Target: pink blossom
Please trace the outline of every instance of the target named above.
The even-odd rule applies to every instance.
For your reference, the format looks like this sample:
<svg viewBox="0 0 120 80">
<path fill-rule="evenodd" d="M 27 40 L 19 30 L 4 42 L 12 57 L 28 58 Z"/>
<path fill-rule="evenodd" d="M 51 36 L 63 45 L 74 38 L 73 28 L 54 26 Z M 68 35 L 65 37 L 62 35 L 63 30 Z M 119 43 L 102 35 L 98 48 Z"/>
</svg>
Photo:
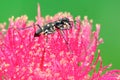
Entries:
<svg viewBox="0 0 120 80">
<path fill-rule="evenodd" d="M 36 24 L 40 24 L 42 26 L 45 24 L 58 20 L 60 18 L 66 17 L 70 19 L 72 21 L 74 20 L 70 13 L 64 12 L 66 13 L 61 12 L 52 17 L 53 16 L 46 16 L 45 18 L 41 17 L 40 12 L 40 8 L 38 4 L 38 15 L 36 18 L 36 22 L 30 21 L 28 19 L 26 15 L 16 18 L 14 21 L 14 17 L 10 18 L 9 21 L 9 26 L 7 31 L 5 28 L 5 24 L 0 24 L 1 29 L 0 34 L 0 80 L 120 80 L 120 70 L 107 71 L 105 72 L 107 68 L 111 67 L 111 64 L 107 65 L 108 66 L 103 66 L 102 59 L 100 55 L 100 50 L 97 51 L 98 46 L 103 42 L 103 38 L 99 38 L 100 26 L 98 23 L 96 26 L 96 30 L 92 32 L 92 20 L 88 21 L 87 17 L 85 15 L 84 20 L 81 20 L 79 16 L 75 18 L 76 22 L 77 23 L 72 23 L 72 28 L 67 30 L 63 30 L 65 34 L 61 34 L 60 30 L 57 30 L 53 33 L 48 35 L 44 35 L 42 34 L 38 37 L 34 37 L 35 32 L 38 28 L 32 25 Z M 99 64 L 99 68 L 97 71 L 96 66 L 98 64 Z M 33 26 L 33 27 L 27 28 L 29 26 Z M 65 40 L 67 40 L 68 44 L 67 44 Z M 97 54 L 97 56 L 94 55 Z"/>
</svg>

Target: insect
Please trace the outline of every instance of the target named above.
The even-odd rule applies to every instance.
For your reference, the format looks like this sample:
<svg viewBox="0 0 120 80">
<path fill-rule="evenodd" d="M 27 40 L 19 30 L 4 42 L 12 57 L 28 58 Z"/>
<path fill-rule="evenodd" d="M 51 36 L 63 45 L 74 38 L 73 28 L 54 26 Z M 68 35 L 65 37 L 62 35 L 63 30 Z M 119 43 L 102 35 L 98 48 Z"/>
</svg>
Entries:
<svg viewBox="0 0 120 80">
<path fill-rule="evenodd" d="M 66 30 L 71 28 L 72 27 L 68 18 L 64 17 L 66 18 L 62 18 L 54 22 L 49 23 L 45 25 L 42 27 L 41 28 L 39 24 L 36 25 L 40 28 L 35 32 L 34 37 L 39 37 L 41 33 L 46 34 L 50 34 L 56 31 L 57 29 L 63 31 L 61 30 Z"/>
<path fill-rule="evenodd" d="M 68 50 L 72 53 L 70 46 L 68 43 L 68 42 L 65 35 L 64 30 L 67 30 L 72 28 L 71 22 L 72 22 L 74 21 L 70 21 L 68 18 L 64 17 L 65 18 L 62 18 L 56 21 L 52 22 L 49 23 L 43 26 L 42 27 L 38 24 L 34 24 L 34 26 L 37 25 L 35 26 L 39 27 L 37 31 L 34 33 L 34 37 L 38 37 L 42 34 L 46 35 L 51 34 L 58 30 L 59 30 L 67 46 Z M 26 27 L 28 28 L 32 27 L 32 26 L 28 26 L 30 27 Z M 46 38 L 46 43 L 48 41 Z M 23 29 L 25 28 L 20 28 Z"/>
</svg>

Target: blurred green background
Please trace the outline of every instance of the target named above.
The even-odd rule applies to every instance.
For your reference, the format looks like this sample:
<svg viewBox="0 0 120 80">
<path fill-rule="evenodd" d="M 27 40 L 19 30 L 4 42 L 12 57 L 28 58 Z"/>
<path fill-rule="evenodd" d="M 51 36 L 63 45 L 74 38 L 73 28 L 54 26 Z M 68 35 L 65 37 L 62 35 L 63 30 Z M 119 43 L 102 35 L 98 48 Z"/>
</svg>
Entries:
<svg viewBox="0 0 120 80">
<path fill-rule="evenodd" d="M 1 0 L 0 3 L 0 23 L 5 22 L 8 24 L 8 17 L 9 19 L 12 15 L 13 16 L 17 17 L 26 14 L 29 18 L 31 20 L 35 20 L 35 17 L 37 13 L 37 4 L 39 1 L 41 8 L 42 16 L 46 16 L 47 14 L 52 15 L 53 15 L 61 11 L 65 12 L 63 11 L 71 12 L 71 13 L 74 17 L 78 15 L 80 15 L 83 20 L 83 17 L 87 15 L 89 19 L 93 19 L 93 30 L 95 30 L 95 25 L 96 23 L 100 23 L 101 25 L 101 30 L 100 37 L 104 38 L 104 44 L 101 44 L 99 47 L 101 51 L 101 53 L 103 60 L 103 64 L 106 65 L 110 63 L 114 64 L 113 65 L 110 69 L 120 69 L 120 0 Z"/>
</svg>

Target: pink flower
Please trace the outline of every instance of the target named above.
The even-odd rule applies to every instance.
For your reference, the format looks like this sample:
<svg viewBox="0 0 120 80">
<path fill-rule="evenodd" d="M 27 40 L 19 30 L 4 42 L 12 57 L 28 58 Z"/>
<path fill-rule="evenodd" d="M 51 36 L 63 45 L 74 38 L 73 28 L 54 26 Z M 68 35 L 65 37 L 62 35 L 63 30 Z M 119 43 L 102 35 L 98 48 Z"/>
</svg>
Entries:
<svg viewBox="0 0 120 80">
<path fill-rule="evenodd" d="M 103 66 L 102 61 L 102 59 L 100 55 L 100 50 L 97 52 L 97 47 L 103 42 L 102 38 L 99 39 L 100 26 L 98 23 L 96 26 L 96 31 L 92 32 L 91 27 L 92 29 L 92 21 L 88 21 L 87 17 L 85 15 L 84 20 L 80 20 L 79 16 L 75 18 L 76 22 L 72 24 L 72 28 L 67 30 L 63 30 L 64 34 L 61 34 L 60 30 L 57 30 L 53 33 L 48 35 L 44 35 L 42 34 L 38 37 L 34 37 L 35 31 L 36 33 L 37 28 L 38 27 L 34 26 L 34 22 L 28 20 L 27 16 L 24 15 L 14 20 L 14 17 L 13 17 L 9 19 L 10 23 L 7 31 L 5 28 L 5 24 L 0 24 L 1 29 L 0 36 L 0 79 L 3 80 L 119 80 L 120 78 L 120 70 L 107 71 L 104 75 L 103 73 L 104 71 L 111 66 L 111 64 L 107 66 Z M 41 17 L 40 14 L 40 8 L 38 5 L 38 17 L 37 15 L 35 24 L 39 24 L 42 26 L 47 23 L 56 21 L 60 18 L 66 17 L 73 21 L 73 17 L 68 13 L 63 13 L 61 12 L 52 17 L 50 16 L 46 16 L 46 18 Z M 97 71 L 96 66 L 99 62 L 99 68 Z M 95 59 L 95 53 L 99 55 Z M 29 26 L 33 26 L 34 27 L 26 28 Z"/>
</svg>

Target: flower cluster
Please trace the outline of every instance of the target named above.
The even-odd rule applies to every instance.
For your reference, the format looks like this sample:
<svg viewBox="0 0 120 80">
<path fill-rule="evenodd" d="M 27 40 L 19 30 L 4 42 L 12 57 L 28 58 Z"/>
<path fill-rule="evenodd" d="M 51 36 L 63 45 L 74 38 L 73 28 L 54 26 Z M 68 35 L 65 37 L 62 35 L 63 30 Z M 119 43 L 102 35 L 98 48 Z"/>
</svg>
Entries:
<svg viewBox="0 0 120 80">
<path fill-rule="evenodd" d="M 104 75 L 103 73 L 105 70 L 111 66 L 111 64 L 107 66 L 103 66 L 102 61 L 102 59 L 100 55 L 100 50 L 97 51 L 97 47 L 103 42 L 102 38 L 99 39 L 100 26 L 98 23 L 96 26 L 96 31 L 92 31 L 92 20 L 88 21 L 87 17 L 85 15 L 84 20 L 81 20 L 79 16 L 75 18 L 76 22 L 72 24 L 72 28 L 67 30 L 62 30 L 63 34 L 62 35 L 60 30 L 56 30 L 54 33 L 47 35 L 42 34 L 41 33 L 39 37 L 34 37 L 35 32 L 38 28 L 32 25 L 36 24 L 40 24 L 40 26 L 42 26 L 50 22 L 53 22 L 61 18 L 66 17 L 70 19 L 72 21 L 74 20 L 70 13 L 63 13 L 61 12 L 52 17 L 51 16 L 47 16 L 44 18 L 40 16 L 40 8 L 38 4 L 38 15 L 36 18 L 36 22 L 30 21 L 28 21 L 28 19 L 26 15 L 16 18 L 14 21 L 14 17 L 10 18 L 9 21 L 9 26 L 7 31 L 5 28 L 6 24 L 0 24 L 0 80 L 119 80 L 120 78 L 120 72 L 119 70 L 107 71 Z M 97 70 L 96 67 L 99 62 L 99 67 Z M 95 54 L 99 54 L 96 57 Z M 28 27 L 28 26 L 32 26 L 33 27 Z"/>
</svg>

